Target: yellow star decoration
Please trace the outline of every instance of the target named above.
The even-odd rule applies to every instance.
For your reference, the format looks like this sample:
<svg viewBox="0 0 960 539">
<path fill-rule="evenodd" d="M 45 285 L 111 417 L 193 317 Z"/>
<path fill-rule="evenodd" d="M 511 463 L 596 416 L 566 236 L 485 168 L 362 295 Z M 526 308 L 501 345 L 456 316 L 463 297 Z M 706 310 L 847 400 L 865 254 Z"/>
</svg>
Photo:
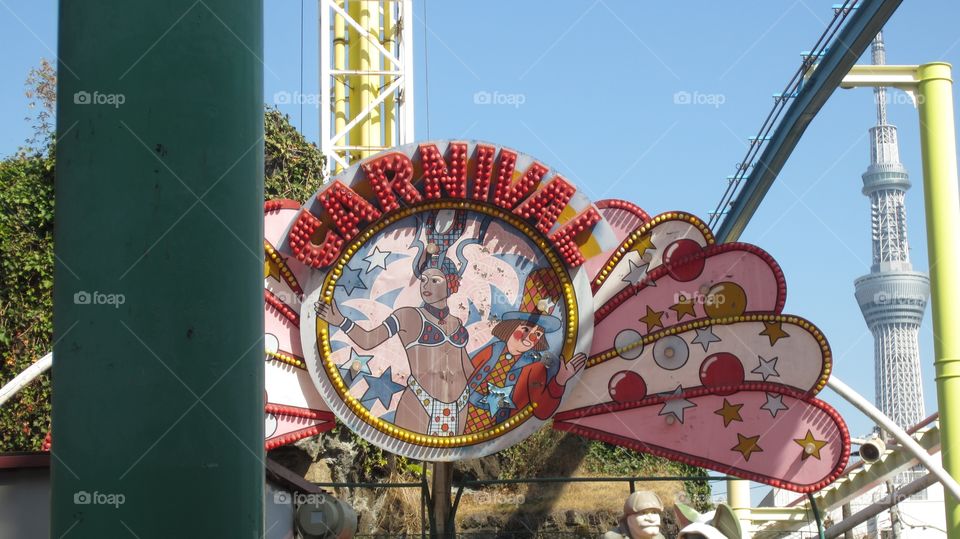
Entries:
<svg viewBox="0 0 960 539">
<path fill-rule="evenodd" d="M 648 305 L 646 308 L 646 315 L 638 319 L 646 324 L 648 333 L 652 331 L 655 327 L 663 328 L 662 321 L 663 311 L 655 311 Z"/>
<path fill-rule="evenodd" d="M 818 460 L 821 460 L 820 451 L 828 442 L 825 440 L 816 440 L 812 433 L 808 428 L 805 438 L 799 439 L 794 439 L 794 442 L 798 444 L 803 450 L 801 456 L 801 460 L 805 460 L 810 456 L 812 456 Z"/>
<path fill-rule="evenodd" d="M 763 321 L 765 329 L 758 334 L 768 337 L 771 346 L 775 345 L 778 340 L 782 338 L 790 337 L 791 336 L 782 329 L 782 321 Z"/>
<path fill-rule="evenodd" d="M 652 242 L 652 234 L 646 234 L 637 241 L 630 249 L 631 251 L 635 251 L 642 257 L 645 252 L 650 249 L 654 249 L 654 246 Z"/>
<path fill-rule="evenodd" d="M 688 315 L 692 318 L 696 318 L 693 300 L 681 294 L 679 297 L 679 302 L 670 307 L 671 310 L 675 311 L 678 321 L 682 321 L 684 316 Z"/>
<path fill-rule="evenodd" d="M 724 427 L 726 427 L 732 422 L 734 421 L 743 422 L 740 414 L 740 409 L 745 405 L 741 404 L 730 404 L 727 399 L 723 399 L 723 408 L 714 411 L 714 413 L 723 417 Z"/>
<path fill-rule="evenodd" d="M 280 279 L 280 268 L 278 263 L 274 262 L 269 256 L 265 258 L 264 267 L 264 278 L 271 277 L 279 281 Z"/>
<path fill-rule="evenodd" d="M 730 449 L 733 451 L 737 451 L 741 453 L 746 461 L 749 461 L 751 455 L 755 452 L 763 452 L 763 449 L 758 445 L 759 435 L 747 437 L 737 432 L 738 440 L 738 444 Z"/>
</svg>

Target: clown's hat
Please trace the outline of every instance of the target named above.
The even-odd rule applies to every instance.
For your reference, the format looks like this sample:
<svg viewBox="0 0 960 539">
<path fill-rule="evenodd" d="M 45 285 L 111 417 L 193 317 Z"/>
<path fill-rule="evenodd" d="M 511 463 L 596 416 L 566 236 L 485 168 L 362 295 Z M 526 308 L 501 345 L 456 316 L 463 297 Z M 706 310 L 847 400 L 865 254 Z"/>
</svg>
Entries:
<svg viewBox="0 0 960 539">
<path fill-rule="evenodd" d="M 552 314 L 560 302 L 562 295 L 560 280 L 553 270 L 549 268 L 540 268 L 530 273 L 525 281 L 520 310 L 505 313 L 501 319 L 505 321 L 510 320 L 521 320 L 540 326 L 547 334 L 559 330 L 562 326 L 562 321 Z"/>
</svg>

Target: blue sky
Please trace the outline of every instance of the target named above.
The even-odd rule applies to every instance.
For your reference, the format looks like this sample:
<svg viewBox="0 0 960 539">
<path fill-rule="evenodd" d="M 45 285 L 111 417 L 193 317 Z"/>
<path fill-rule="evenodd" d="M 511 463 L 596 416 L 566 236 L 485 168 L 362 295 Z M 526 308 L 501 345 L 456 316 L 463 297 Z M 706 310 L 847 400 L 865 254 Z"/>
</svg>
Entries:
<svg viewBox="0 0 960 539">
<path fill-rule="evenodd" d="M 651 213 L 683 209 L 707 218 L 722 194 L 726 182 L 772 104 L 771 95 L 784 86 L 831 17 L 834 0 L 706 2 L 640 2 L 624 0 L 456 1 L 427 0 L 416 0 L 415 28 L 417 139 L 467 138 L 494 141 L 534 155 L 582 185 L 593 198 L 623 198 L 639 204 Z M 810 318 L 827 334 L 836 357 L 835 374 L 867 397 L 873 399 L 873 344 L 853 296 L 853 279 L 870 271 L 869 202 L 859 191 L 869 152 L 868 129 L 875 119 L 871 92 L 862 90 L 838 90 L 813 122 L 742 238 L 769 251 L 784 268 L 788 284 L 787 312 Z M 0 120 L 0 155 L 10 155 L 29 135 L 22 81 L 41 57 L 55 58 L 57 3 L 51 0 L 0 0 L 0 33 L 7 54 L 0 56 Z M 265 93 L 268 103 L 278 91 L 317 93 L 317 3 L 265 0 Z M 942 59 L 960 66 L 960 4 L 946 0 L 905 1 L 885 29 L 889 63 L 920 63 Z M 913 266 L 927 270 L 916 112 L 901 93 L 893 93 L 890 120 L 900 128 L 901 156 L 916 185 L 906 198 Z M 927 413 L 936 409 L 929 308 L 920 341 Z M 318 137 L 318 111 L 315 105 L 282 107 L 313 141 Z M 855 436 L 865 433 L 871 423 L 828 390 L 821 395 L 842 412 Z M 473 100 L 477 91 L 522 96 L 520 105 L 478 105 Z M 686 92 L 711 103 L 674 104 L 677 92 Z"/>
</svg>

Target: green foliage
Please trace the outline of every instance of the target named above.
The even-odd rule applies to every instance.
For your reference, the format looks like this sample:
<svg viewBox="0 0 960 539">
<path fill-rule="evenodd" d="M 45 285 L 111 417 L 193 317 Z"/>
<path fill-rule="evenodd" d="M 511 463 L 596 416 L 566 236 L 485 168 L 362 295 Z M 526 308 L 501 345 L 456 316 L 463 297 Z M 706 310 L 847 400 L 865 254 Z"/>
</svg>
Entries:
<svg viewBox="0 0 960 539">
<path fill-rule="evenodd" d="M 389 466 L 388 455 L 379 447 L 367 441 L 346 428 L 338 425 L 338 428 L 348 433 L 358 453 L 355 462 L 359 463 L 359 467 L 358 471 L 360 481 L 368 481 L 383 478 L 387 476 L 389 472 Z"/>
<path fill-rule="evenodd" d="M 687 476 L 702 477 L 707 475 L 707 471 L 699 467 L 672 461 L 644 453 L 640 453 L 626 448 L 598 441 L 591 441 L 588 445 L 585 463 L 589 472 L 612 476 Z M 700 511 L 705 511 L 712 507 L 710 495 L 711 489 L 708 481 L 684 481 L 686 500 L 680 500 Z"/>
<path fill-rule="evenodd" d="M 7 382 L 49 351 L 52 331 L 53 239 L 53 204 L 54 165 L 51 146 L 39 153 L 24 151 L 0 163 L 0 358 L 0 384 Z M 50 399 L 50 376 L 44 375 L 22 391 L 0 410 L 0 451 L 21 450 L 39 450 L 49 427 Z"/>
<path fill-rule="evenodd" d="M 0 385 L 6 383 L 49 351 L 52 333 L 54 174 L 53 115 L 55 108 L 56 72 L 48 60 L 42 59 L 39 67 L 31 70 L 25 83 L 31 116 L 25 118 L 32 124 L 33 132 L 26 147 L 19 149 L 15 155 L 0 162 Z M 40 450 L 50 424 L 50 377 L 46 374 L 41 376 L 0 409 L 0 451 L 27 450 Z"/>
<path fill-rule="evenodd" d="M 402 469 L 398 466 L 399 471 L 404 474 L 417 478 L 423 475 L 426 466 L 420 461 L 410 461 L 403 457 L 397 457 L 402 460 L 403 465 Z"/>
<path fill-rule="evenodd" d="M 323 173 L 324 159 L 316 145 L 307 141 L 303 136 L 289 121 L 289 117 L 280 113 L 277 109 L 268 107 L 265 112 L 265 136 L 264 140 L 265 152 L 265 199 L 287 198 L 303 203 L 315 193 L 324 180 Z"/>
<path fill-rule="evenodd" d="M 559 463 L 550 460 L 555 453 L 554 449 L 566 435 L 551 428 L 541 428 L 522 442 L 514 445 L 501 452 L 495 457 L 485 457 L 489 458 L 497 458 L 500 462 L 502 479 L 512 479 L 561 475 L 562 471 L 557 469 Z"/>
</svg>

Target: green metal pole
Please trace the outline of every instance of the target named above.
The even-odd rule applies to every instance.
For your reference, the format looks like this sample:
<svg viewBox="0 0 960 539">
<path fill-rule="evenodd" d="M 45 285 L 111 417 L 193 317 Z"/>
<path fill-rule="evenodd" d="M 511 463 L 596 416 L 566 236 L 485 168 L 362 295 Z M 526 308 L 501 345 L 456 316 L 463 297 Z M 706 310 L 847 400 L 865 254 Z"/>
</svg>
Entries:
<svg viewBox="0 0 960 539">
<path fill-rule="evenodd" d="M 815 521 L 817 528 L 817 535 L 819 539 L 824 539 L 825 537 L 823 523 L 821 514 L 815 498 L 813 493 L 807 493 L 807 498 L 814 516 Z"/>
<path fill-rule="evenodd" d="M 935 366 L 942 441 L 941 457 L 945 468 L 952 477 L 960 479 L 960 306 L 957 302 L 960 297 L 960 199 L 958 195 L 957 159 L 952 94 L 951 65 L 944 63 L 932 63 L 918 66 L 918 97 L 924 189 L 935 357 Z M 946 525 L 949 538 L 960 538 L 960 504 L 951 496 L 945 496 Z"/>
<path fill-rule="evenodd" d="M 263 427 L 262 194 L 263 184 L 263 8 L 261 0 L 71 1 L 60 1 L 57 136 L 53 388 L 52 537 L 85 538 L 120 537 L 262 537 L 264 500 Z"/>
</svg>

